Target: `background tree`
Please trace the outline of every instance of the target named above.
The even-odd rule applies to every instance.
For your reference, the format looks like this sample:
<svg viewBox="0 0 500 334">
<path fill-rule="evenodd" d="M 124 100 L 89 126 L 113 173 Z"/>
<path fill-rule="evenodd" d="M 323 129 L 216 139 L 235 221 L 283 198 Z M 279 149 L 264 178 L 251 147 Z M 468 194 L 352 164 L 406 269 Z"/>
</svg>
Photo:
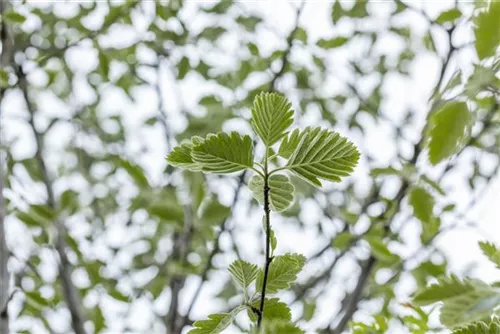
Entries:
<svg viewBox="0 0 500 334">
<path fill-rule="evenodd" d="M 210 3 L 173 1 L 51 2 L 1 2 L 0 144 L 0 330 L 17 332 L 94 333 L 102 332 L 177 333 L 187 331 L 194 320 L 231 309 L 241 297 L 226 268 L 235 260 L 263 259 L 261 210 L 248 189 L 249 175 L 244 172 L 234 179 L 182 171 L 166 164 L 165 156 L 184 139 L 224 130 L 253 135 L 248 121 L 253 98 L 262 91 L 279 91 L 290 98 L 296 114 L 294 126 L 320 126 L 336 130 L 355 142 L 361 153 L 358 170 L 347 180 L 318 189 L 292 176 L 296 192 L 294 206 L 272 219 L 280 253 L 301 252 L 308 259 L 293 288 L 279 296 L 291 307 L 293 320 L 304 330 L 330 333 L 384 331 L 424 333 L 442 328 L 434 308 L 419 308 L 409 295 L 446 274 L 478 275 L 449 265 L 474 252 L 450 237 L 456 228 L 466 229 L 472 246 L 479 221 L 471 213 L 498 174 L 500 138 L 499 127 L 499 2 L 441 3 L 437 6 L 395 1 L 375 2 L 358 0 L 347 3 L 243 3 L 228 1 Z M 238 318 L 228 331 L 242 332 L 249 328 L 246 318 Z M 483 245 L 492 259 L 496 253 Z M 487 312 L 499 303 L 494 299 Z"/>
</svg>

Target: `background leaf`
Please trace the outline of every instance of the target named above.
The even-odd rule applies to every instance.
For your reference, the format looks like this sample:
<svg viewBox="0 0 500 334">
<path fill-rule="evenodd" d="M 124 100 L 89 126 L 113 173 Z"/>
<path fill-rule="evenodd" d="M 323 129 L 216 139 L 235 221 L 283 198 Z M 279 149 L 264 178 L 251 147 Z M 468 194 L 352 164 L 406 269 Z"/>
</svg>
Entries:
<svg viewBox="0 0 500 334">
<path fill-rule="evenodd" d="M 429 159 L 431 163 L 435 165 L 454 154 L 461 148 L 468 134 L 469 127 L 472 121 L 472 117 L 467 106 L 464 102 L 454 101 L 445 104 L 431 116 L 430 121 L 429 140 L 428 144 L 429 152 Z"/>
</svg>

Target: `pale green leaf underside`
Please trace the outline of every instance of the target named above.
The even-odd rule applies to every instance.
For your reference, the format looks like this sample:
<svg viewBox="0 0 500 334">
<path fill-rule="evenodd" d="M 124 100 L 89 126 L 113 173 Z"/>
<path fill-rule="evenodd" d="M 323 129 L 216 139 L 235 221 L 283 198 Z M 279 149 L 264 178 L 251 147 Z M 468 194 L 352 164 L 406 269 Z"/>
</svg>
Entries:
<svg viewBox="0 0 500 334">
<path fill-rule="evenodd" d="M 340 182 L 342 177 L 348 176 L 354 169 L 359 159 L 359 152 L 353 143 L 349 141 L 336 132 L 316 127 L 314 128 L 305 128 L 306 133 L 302 135 L 297 147 L 287 163 L 286 167 L 300 177 L 316 186 L 322 185 L 319 179 L 323 179 L 335 182 Z M 300 134 L 295 135 L 300 137 Z"/>
<path fill-rule="evenodd" d="M 216 134 L 210 134 L 202 141 L 193 147 L 191 153 L 193 161 L 197 163 L 204 172 L 219 173 L 219 174 L 237 172 L 249 168 L 253 166 L 253 144 L 252 140 L 248 135 L 242 136 L 236 132 L 227 133 L 221 132 Z"/>
<path fill-rule="evenodd" d="M 251 124 L 256 133 L 258 134 L 266 146 L 269 147 L 278 141 L 285 135 L 288 128 L 293 122 L 293 116 L 294 112 L 289 101 L 285 96 L 275 93 L 269 93 L 263 92 L 255 97 L 252 112 Z"/>
<path fill-rule="evenodd" d="M 179 145 L 172 150 L 167 157 L 167 161 L 171 166 L 187 169 L 193 171 L 199 171 L 202 167 L 196 163 L 192 158 L 191 151 L 192 153 L 192 145 L 188 143 L 184 143 Z"/>
<path fill-rule="evenodd" d="M 199 320 L 193 323 L 193 325 L 195 328 L 189 331 L 189 334 L 217 334 L 221 332 L 228 327 L 231 323 L 233 319 L 233 313 L 222 313 L 220 314 L 215 314 L 209 315 L 207 320 Z"/>
<path fill-rule="evenodd" d="M 268 181 L 269 187 L 270 206 L 273 211 L 281 212 L 287 209 L 292 203 L 294 199 L 294 187 L 287 176 L 279 174 L 274 174 L 270 176 Z M 258 175 L 254 175 L 249 182 L 249 188 L 252 192 L 254 197 L 260 204 L 264 204 L 264 180 L 262 176 Z"/>
<path fill-rule="evenodd" d="M 280 301 L 278 298 L 274 298 L 268 299 L 266 297 L 264 305 L 264 318 L 263 316 L 264 321 L 270 321 L 277 320 L 290 321 L 292 317 L 290 308 L 285 303 Z M 252 310 L 249 314 L 252 321 L 257 321 L 257 315 Z M 252 306 L 257 309 L 259 309 L 260 303 L 260 298 L 252 303 Z"/>
<path fill-rule="evenodd" d="M 269 268 L 268 279 L 266 287 L 266 293 L 271 294 L 275 293 L 279 290 L 288 288 L 296 279 L 302 268 L 305 263 L 306 258 L 302 255 L 298 254 L 286 254 L 281 256 L 276 256 L 272 261 Z M 257 291 L 260 291 L 263 281 L 263 271 L 260 269 L 256 283 Z"/>
<path fill-rule="evenodd" d="M 454 154 L 462 147 L 468 135 L 472 118 L 467 106 L 464 102 L 453 101 L 445 104 L 430 117 L 429 138 L 428 146 L 429 150 L 429 159 L 431 163 L 435 165 Z"/>
<path fill-rule="evenodd" d="M 239 306 L 229 313 L 213 314 L 209 315 L 207 320 L 198 320 L 193 323 L 194 328 L 189 331 L 188 334 L 219 334 L 231 324 L 235 316 L 240 312 L 246 308 L 245 306 Z"/>
<path fill-rule="evenodd" d="M 475 322 L 468 325 L 464 327 L 454 330 L 452 334 L 500 334 L 500 320 L 496 319 L 488 323 L 481 321 Z"/>
<path fill-rule="evenodd" d="M 484 254 L 488 257 L 488 259 L 492 262 L 500 269 L 500 250 L 497 246 L 492 243 L 488 242 L 479 242 L 479 245 Z"/>
<path fill-rule="evenodd" d="M 258 271 L 258 267 L 256 265 L 240 260 L 235 260 L 229 267 L 229 271 L 235 281 L 241 288 L 245 289 L 256 279 Z"/>
</svg>

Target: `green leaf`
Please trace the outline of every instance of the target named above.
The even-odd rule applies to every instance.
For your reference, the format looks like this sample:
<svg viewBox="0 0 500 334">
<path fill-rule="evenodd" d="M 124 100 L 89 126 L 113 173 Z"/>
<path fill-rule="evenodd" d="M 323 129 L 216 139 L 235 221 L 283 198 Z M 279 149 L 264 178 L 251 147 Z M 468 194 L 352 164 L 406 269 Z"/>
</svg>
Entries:
<svg viewBox="0 0 500 334">
<path fill-rule="evenodd" d="M 320 39 L 317 43 L 318 46 L 322 48 L 327 50 L 340 47 L 347 43 L 349 40 L 349 38 L 340 36 L 342 37 L 337 37 L 329 39 Z"/>
<path fill-rule="evenodd" d="M 263 334 L 302 334 L 305 332 L 300 329 L 300 328 L 296 326 L 292 323 L 288 321 L 278 320 L 272 320 L 274 321 L 270 321 L 264 322 L 263 327 Z"/>
<path fill-rule="evenodd" d="M 282 289 L 287 289 L 296 279 L 302 268 L 305 263 L 306 259 L 303 255 L 297 254 L 287 254 L 280 256 L 276 256 L 272 261 L 269 268 L 268 277 L 266 288 L 266 293 L 272 294 Z M 260 270 L 256 282 L 257 291 L 261 290 L 263 282 L 263 270 Z"/>
<path fill-rule="evenodd" d="M 416 305 L 421 306 L 443 301 L 440 319 L 443 324 L 449 328 L 453 328 L 461 326 L 470 322 L 480 320 L 490 315 L 493 310 L 500 302 L 500 291 L 480 280 L 476 279 L 469 279 L 461 280 L 454 276 L 450 276 L 452 277 L 439 279 L 437 283 L 418 291 L 415 295 L 413 301 Z"/>
<path fill-rule="evenodd" d="M 440 278 L 437 283 L 431 285 L 416 292 L 413 298 L 413 303 L 418 306 L 423 306 L 431 304 L 461 295 L 461 294 L 465 294 L 475 290 L 474 280 L 461 280 L 452 274 L 450 277 Z"/>
<path fill-rule="evenodd" d="M 148 213 L 152 216 L 160 219 L 164 221 L 184 222 L 184 210 L 175 197 L 168 196 L 157 201 L 152 202 L 147 208 Z"/>
<path fill-rule="evenodd" d="M 278 320 L 291 321 L 291 311 L 289 307 L 283 302 L 282 302 L 277 298 L 268 299 L 266 298 L 264 302 L 264 306 L 263 319 L 269 321 Z M 257 321 L 257 315 L 253 311 L 249 312 L 249 316 L 252 322 Z M 260 299 L 252 302 L 252 307 L 259 309 L 260 305 Z"/>
<path fill-rule="evenodd" d="M 41 296 L 40 292 L 38 291 L 28 291 L 30 292 L 25 292 L 26 297 L 29 301 L 39 305 L 42 306 L 50 306 L 50 302 L 48 300 Z"/>
<path fill-rule="evenodd" d="M 177 65 L 177 71 L 178 69 L 177 78 L 180 80 L 184 79 L 187 73 L 189 72 L 190 68 L 190 63 L 188 58 L 184 56 L 179 62 Z"/>
<path fill-rule="evenodd" d="M 201 208 L 200 213 L 200 220 L 203 225 L 207 225 L 220 224 L 230 213 L 230 208 L 219 203 L 216 198 L 211 198 L 204 203 Z"/>
<path fill-rule="evenodd" d="M 418 218 L 421 222 L 426 223 L 430 222 L 433 217 L 434 201 L 433 197 L 425 188 L 417 186 L 412 188 L 409 195 L 409 200 L 410 204 L 413 208 L 414 215 Z"/>
<path fill-rule="evenodd" d="M 465 102 L 453 101 L 445 104 L 430 117 L 430 124 L 428 148 L 429 148 L 429 159 L 432 164 L 435 165 L 454 154 L 458 152 L 463 145 L 470 129 L 472 117 Z"/>
<path fill-rule="evenodd" d="M 253 128 L 263 141 L 266 147 L 270 147 L 286 135 L 286 131 L 293 122 L 293 116 L 294 112 L 290 102 L 285 96 L 275 93 L 269 93 L 263 92 L 255 97 L 252 110 L 251 124 Z"/>
<path fill-rule="evenodd" d="M 303 319 L 306 321 L 310 321 L 313 317 L 315 313 L 316 309 L 316 302 L 312 301 L 314 302 L 304 302 L 303 307 Z"/>
<path fill-rule="evenodd" d="M 236 132 L 231 132 L 231 134 L 222 132 L 215 134 L 209 134 L 204 141 L 197 143 L 192 149 L 191 154 L 193 161 L 197 163 L 204 172 L 219 173 L 230 173 L 239 171 L 253 167 L 253 144 L 252 140 L 248 135 L 242 136 Z"/>
<path fill-rule="evenodd" d="M 0 69 L 0 88 L 5 88 L 9 87 L 9 74 L 6 70 L 2 69 Z"/>
<path fill-rule="evenodd" d="M 487 58 L 495 55 L 500 42 L 500 20 L 498 19 L 500 16 L 500 2 L 496 1 L 490 1 L 490 6 L 488 10 L 479 14 L 478 16 L 474 18 L 474 23 L 476 24 L 475 31 L 476 40 L 475 42 L 475 46 L 479 59 Z"/>
<path fill-rule="evenodd" d="M 292 155 L 302 138 L 307 132 L 308 131 L 303 131 L 299 129 L 296 129 L 288 135 L 283 138 L 280 145 L 278 152 L 279 155 L 283 157 L 288 159 Z"/>
<path fill-rule="evenodd" d="M 256 279 L 258 272 L 258 268 L 256 265 L 240 260 L 235 260 L 229 267 L 229 271 L 235 281 L 239 286 L 245 290 L 249 287 L 252 282 Z"/>
<path fill-rule="evenodd" d="M 370 177 L 371 176 L 375 178 L 381 176 L 395 175 L 399 175 L 403 174 L 398 170 L 392 167 L 387 167 L 385 168 L 373 168 L 370 173 Z"/>
<path fill-rule="evenodd" d="M 270 206 L 273 211 L 281 212 L 290 207 L 294 199 L 294 186 L 286 175 L 274 174 L 270 176 L 268 181 L 269 187 Z M 255 174 L 250 180 L 248 185 L 253 194 L 254 198 L 261 204 L 264 204 L 264 179 L 261 175 Z"/>
<path fill-rule="evenodd" d="M 167 158 L 167 162 L 174 167 L 183 168 L 193 171 L 197 171 L 201 170 L 201 166 L 193 160 L 192 155 L 192 144 L 188 143 L 184 143 L 177 146 L 168 154 Z"/>
<path fill-rule="evenodd" d="M 445 24 L 443 23 L 451 22 L 456 20 L 462 16 L 462 12 L 457 8 L 454 8 L 443 12 L 437 17 L 435 21 L 440 24 Z"/>
<path fill-rule="evenodd" d="M 115 289 L 110 290 L 112 291 L 108 291 L 109 296 L 119 301 L 121 301 L 127 303 L 130 301 L 130 298 L 126 295 Z"/>
<path fill-rule="evenodd" d="M 385 263 L 394 263 L 399 260 L 399 256 L 395 255 L 396 254 L 391 253 L 386 244 L 377 236 L 368 236 L 364 238 L 369 242 L 374 257 L 378 260 Z"/>
<path fill-rule="evenodd" d="M 101 307 L 94 307 L 90 313 L 90 319 L 94 324 L 94 331 L 95 333 L 99 333 L 105 328 L 106 324 L 106 320 L 103 314 Z"/>
<path fill-rule="evenodd" d="M 254 16 L 238 16 L 235 21 L 239 24 L 243 26 L 246 30 L 250 32 L 254 32 L 256 28 L 257 24 L 259 24 L 262 20 L 261 18 Z"/>
<path fill-rule="evenodd" d="M 239 306 L 229 313 L 212 314 L 208 316 L 208 320 L 198 320 L 193 323 L 194 328 L 187 333 L 189 334 L 216 334 L 220 333 L 229 326 L 232 322 L 234 318 L 238 313 L 246 308 L 245 306 Z"/>
<path fill-rule="evenodd" d="M 14 11 L 12 8 L 8 8 L 1 16 L 1 18 L 5 20 L 7 23 L 14 24 L 21 24 L 25 22 L 27 18 L 23 15 L 19 13 Z"/>
<path fill-rule="evenodd" d="M 342 176 L 348 176 L 354 169 L 359 159 L 359 152 L 355 146 L 345 138 L 341 136 L 336 132 L 318 128 L 306 128 L 307 133 L 303 136 L 298 144 L 296 149 L 285 166 L 298 176 L 316 186 L 322 186 L 319 178 L 335 182 L 340 182 Z"/>
<path fill-rule="evenodd" d="M 202 10 L 208 13 L 222 14 L 226 12 L 233 4 L 233 1 L 231 0 L 221 0 L 213 6 L 208 8 L 203 8 Z"/>
<path fill-rule="evenodd" d="M 492 319 L 494 320 L 488 323 L 481 321 L 476 322 L 469 324 L 465 327 L 459 328 L 453 331 L 452 334 L 500 334 L 500 321 L 497 319 Z"/>
<path fill-rule="evenodd" d="M 500 270 L 500 248 L 499 248 L 495 245 L 493 243 L 480 241 L 479 244 L 480 247 L 485 256 L 487 256 L 490 261 L 493 262 Z"/>
<path fill-rule="evenodd" d="M 188 332 L 190 334 L 216 334 L 220 333 L 225 329 L 232 323 L 233 319 L 233 313 L 223 313 L 221 314 L 213 314 L 208 316 L 208 320 L 199 320 L 194 322 L 192 326 L 196 327 Z"/>
<path fill-rule="evenodd" d="M 353 233 L 348 232 L 344 232 L 339 234 L 332 240 L 332 247 L 340 249 L 346 249 L 351 243 L 354 237 Z"/>
<path fill-rule="evenodd" d="M 334 25 L 337 24 L 337 23 L 343 15 L 344 13 L 344 8 L 343 10 L 341 3 L 340 5 L 340 1 L 337 0 L 332 7 L 331 17 Z"/>
<path fill-rule="evenodd" d="M 141 188 L 145 188 L 149 187 L 149 183 L 143 169 L 138 165 L 130 161 L 122 159 L 118 157 L 119 158 L 116 158 L 118 165 L 126 171 L 137 185 L 137 186 Z"/>
</svg>

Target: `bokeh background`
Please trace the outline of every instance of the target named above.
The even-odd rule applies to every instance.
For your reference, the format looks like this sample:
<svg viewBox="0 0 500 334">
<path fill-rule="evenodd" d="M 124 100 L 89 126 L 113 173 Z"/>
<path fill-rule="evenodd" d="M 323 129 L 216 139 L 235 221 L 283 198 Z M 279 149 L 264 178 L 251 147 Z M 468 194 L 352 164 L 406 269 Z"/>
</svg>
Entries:
<svg viewBox="0 0 500 334">
<path fill-rule="evenodd" d="M 193 321 L 238 304 L 239 298 L 226 267 L 237 258 L 261 264 L 263 260 L 262 212 L 246 187 L 250 173 L 222 176 L 185 172 L 167 165 L 165 155 L 187 137 L 225 130 L 253 135 L 248 122 L 253 97 L 261 91 L 278 91 L 291 99 L 296 114 L 294 126 L 320 125 L 338 131 L 357 144 L 363 156 L 352 178 L 317 189 L 293 177 L 298 194 L 294 206 L 282 215 L 272 215 L 279 253 L 299 252 L 309 259 L 295 286 L 280 297 L 291 305 L 293 317 L 306 332 L 339 328 L 350 320 L 372 324 L 375 318 L 387 324 L 389 333 L 423 333 L 440 329 L 435 308 L 426 310 L 425 316 L 407 305 L 411 292 L 444 274 L 470 275 L 489 281 L 500 278 L 499 271 L 482 257 L 477 240 L 498 241 L 500 210 L 498 96 L 495 60 L 477 59 L 473 19 L 480 3 L 456 1 L 179 1 L 112 1 L 4 1 L 2 44 L 0 150 L 5 208 L 4 227 L 8 250 L 8 283 L 12 295 L 9 308 L 11 330 L 17 333 L 81 333 L 79 325 L 91 333 L 186 333 Z M 428 161 L 426 126 L 430 113 L 445 99 L 466 100 L 475 119 L 468 138 L 454 156 L 435 166 Z M 415 187 L 423 187 L 431 197 L 429 221 L 418 219 L 409 195 Z M 227 333 L 239 333 L 249 326 L 244 313 Z"/>
</svg>

